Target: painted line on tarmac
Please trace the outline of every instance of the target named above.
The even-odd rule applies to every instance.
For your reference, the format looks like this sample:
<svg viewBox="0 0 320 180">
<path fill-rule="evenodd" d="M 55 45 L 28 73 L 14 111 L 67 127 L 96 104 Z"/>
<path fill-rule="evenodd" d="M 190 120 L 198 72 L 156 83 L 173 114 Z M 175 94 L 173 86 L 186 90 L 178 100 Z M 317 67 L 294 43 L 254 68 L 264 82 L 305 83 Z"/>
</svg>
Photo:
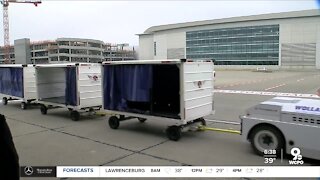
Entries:
<svg viewBox="0 0 320 180">
<path fill-rule="evenodd" d="M 272 77 L 270 78 L 265 78 L 261 79 L 253 80 L 243 82 L 239 83 L 241 82 L 236 83 L 232 83 L 227 85 L 217 86 L 216 88 L 220 89 L 221 88 L 226 88 L 235 86 L 244 85 L 248 85 L 258 83 L 262 83 L 260 82 L 271 80 L 276 78 Z"/>
<path fill-rule="evenodd" d="M 298 79 L 297 82 L 303 81 L 305 79 L 301 78 L 303 79 Z"/>
<path fill-rule="evenodd" d="M 233 94 L 238 94 L 255 95 L 272 96 L 277 96 L 294 97 L 312 98 L 316 98 L 320 99 L 320 97 L 315 94 L 308 94 L 290 93 L 275 92 L 257 91 L 251 91 L 233 90 L 221 90 L 217 89 L 212 92 L 216 93 L 220 93 Z"/>
<path fill-rule="evenodd" d="M 265 89 L 265 91 L 266 91 L 280 87 L 287 85 L 284 83 L 282 84 L 281 84 L 268 88 Z"/>
</svg>

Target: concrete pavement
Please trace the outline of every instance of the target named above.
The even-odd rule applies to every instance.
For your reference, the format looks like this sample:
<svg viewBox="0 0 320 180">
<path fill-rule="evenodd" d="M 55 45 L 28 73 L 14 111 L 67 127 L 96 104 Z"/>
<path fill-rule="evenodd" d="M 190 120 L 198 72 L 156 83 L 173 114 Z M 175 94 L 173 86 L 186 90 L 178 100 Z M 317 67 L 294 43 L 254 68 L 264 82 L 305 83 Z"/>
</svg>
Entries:
<svg viewBox="0 0 320 180">
<path fill-rule="evenodd" d="M 20 102 L 10 102 L 7 106 L 0 106 L 0 113 L 5 115 L 14 137 L 14 141 L 20 157 L 20 164 L 36 166 L 81 165 L 185 165 L 265 165 L 263 158 L 254 154 L 249 143 L 242 141 L 240 135 L 229 134 L 214 132 L 185 132 L 180 141 L 174 142 L 167 139 L 164 131 L 168 125 L 158 121 L 152 120 L 141 123 L 136 119 L 122 122 L 118 130 L 110 129 L 107 123 L 108 116 L 87 116 L 81 117 L 80 121 L 75 122 L 70 119 L 67 109 L 57 109 L 49 110 L 47 115 L 42 115 L 38 107 L 33 107 L 24 111 L 20 109 Z M 281 71 L 269 73 L 241 71 L 217 71 L 215 86 L 219 89 L 266 91 L 302 93 L 315 93 L 320 86 L 320 72 L 285 72 Z M 208 116 L 207 119 L 212 119 L 234 121 L 239 121 L 239 115 L 244 114 L 246 109 L 262 101 L 272 98 L 272 96 L 249 95 L 239 94 L 226 94 L 216 93 L 214 97 L 215 115 Z M 208 123 L 212 127 L 222 127 L 239 129 L 239 126 Z M 273 165 L 287 165 L 287 160 L 282 161 L 278 160 Z M 307 160 L 306 164 L 319 165 L 319 161 Z M 280 83 L 285 85 L 277 87 Z"/>
</svg>

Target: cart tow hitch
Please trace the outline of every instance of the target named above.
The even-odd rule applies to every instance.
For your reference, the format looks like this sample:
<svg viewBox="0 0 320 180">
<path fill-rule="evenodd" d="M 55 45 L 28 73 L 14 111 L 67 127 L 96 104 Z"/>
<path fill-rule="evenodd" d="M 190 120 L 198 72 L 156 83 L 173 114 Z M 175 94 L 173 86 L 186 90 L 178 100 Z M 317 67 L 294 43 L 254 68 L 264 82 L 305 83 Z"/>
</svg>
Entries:
<svg viewBox="0 0 320 180">
<path fill-rule="evenodd" d="M 104 116 L 108 115 L 112 115 L 113 114 L 109 114 L 101 111 L 96 111 L 95 114 L 97 115 Z"/>
<path fill-rule="evenodd" d="M 240 136 L 241 132 L 237 130 L 227 129 L 215 128 L 204 126 L 198 126 L 198 130 L 205 131 L 211 131 L 222 132 L 226 133 L 239 134 Z"/>
</svg>

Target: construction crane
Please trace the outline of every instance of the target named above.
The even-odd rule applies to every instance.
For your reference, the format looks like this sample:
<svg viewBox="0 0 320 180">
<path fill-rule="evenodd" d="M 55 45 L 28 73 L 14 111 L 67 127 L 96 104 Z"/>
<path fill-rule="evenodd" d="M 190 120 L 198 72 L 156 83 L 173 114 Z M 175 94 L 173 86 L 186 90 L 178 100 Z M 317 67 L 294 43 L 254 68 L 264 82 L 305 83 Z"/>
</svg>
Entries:
<svg viewBox="0 0 320 180">
<path fill-rule="evenodd" d="M 4 63 L 9 64 L 11 64 L 10 55 L 10 45 L 9 28 L 9 20 L 8 7 L 10 3 L 31 3 L 35 5 L 36 6 L 42 2 L 40 0 L 32 1 L 26 1 L 8 0 L 4 0 L 0 2 L 3 6 L 3 21 L 4 39 Z"/>
</svg>

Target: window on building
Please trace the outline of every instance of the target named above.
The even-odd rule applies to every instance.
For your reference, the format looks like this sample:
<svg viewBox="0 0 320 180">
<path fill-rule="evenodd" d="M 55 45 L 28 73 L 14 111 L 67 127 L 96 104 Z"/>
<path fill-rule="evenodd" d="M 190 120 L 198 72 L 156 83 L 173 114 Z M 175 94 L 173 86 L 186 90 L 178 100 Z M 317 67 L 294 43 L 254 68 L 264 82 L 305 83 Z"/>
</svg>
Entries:
<svg viewBox="0 0 320 180">
<path fill-rule="evenodd" d="M 157 46 L 156 48 L 156 42 L 154 42 L 154 55 L 155 57 L 157 52 L 156 51 Z"/>
<path fill-rule="evenodd" d="M 279 49 L 279 25 L 265 25 L 263 26 L 254 26 L 231 28 L 217 29 L 186 32 L 186 54 L 187 58 L 199 59 L 206 58 L 216 59 L 216 64 L 223 65 L 278 65 Z"/>
</svg>

